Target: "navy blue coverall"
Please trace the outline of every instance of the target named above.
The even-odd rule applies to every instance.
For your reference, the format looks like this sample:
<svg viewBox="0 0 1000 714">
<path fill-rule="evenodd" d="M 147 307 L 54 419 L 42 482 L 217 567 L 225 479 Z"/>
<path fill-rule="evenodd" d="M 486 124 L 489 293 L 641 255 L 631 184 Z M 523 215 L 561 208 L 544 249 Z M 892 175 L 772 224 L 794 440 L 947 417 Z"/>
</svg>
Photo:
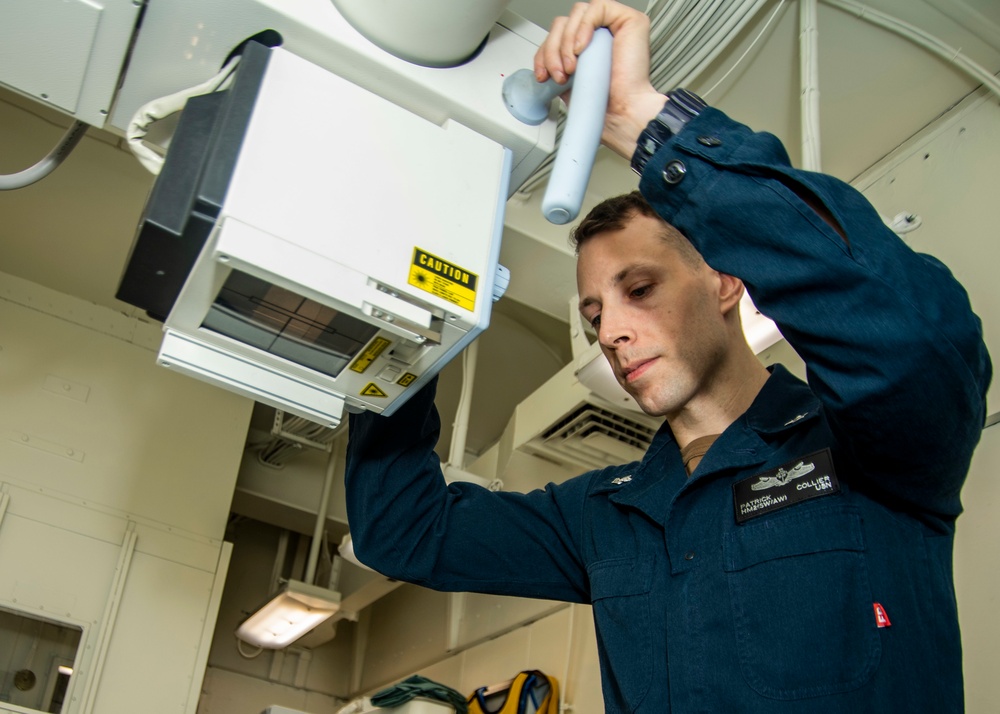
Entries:
<svg viewBox="0 0 1000 714">
<path fill-rule="evenodd" d="M 653 207 L 690 239 L 714 269 L 742 278 L 760 311 L 772 318 L 807 365 L 808 386 L 777 365 L 751 407 L 720 436 L 689 479 L 668 426 L 661 428 L 643 461 L 599 470 L 527 494 L 494 493 L 470 484 L 445 485 L 433 450 L 440 428 L 431 385 L 389 418 L 365 414 L 351 416 L 347 476 L 348 513 L 357 556 L 388 576 L 439 589 L 546 598 L 593 604 L 607 712 L 810 712 L 957 712 L 963 709 L 961 650 L 952 574 L 953 534 L 961 508 L 959 494 L 984 422 L 991 364 L 965 292 L 938 260 L 908 250 L 857 191 L 832 177 L 792 169 L 777 138 L 750 130 L 709 107 L 664 145 L 648 163 L 639 188 Z M 847 238 L 843 238 L 809 206 L 823 205 Z"/>
</svg>

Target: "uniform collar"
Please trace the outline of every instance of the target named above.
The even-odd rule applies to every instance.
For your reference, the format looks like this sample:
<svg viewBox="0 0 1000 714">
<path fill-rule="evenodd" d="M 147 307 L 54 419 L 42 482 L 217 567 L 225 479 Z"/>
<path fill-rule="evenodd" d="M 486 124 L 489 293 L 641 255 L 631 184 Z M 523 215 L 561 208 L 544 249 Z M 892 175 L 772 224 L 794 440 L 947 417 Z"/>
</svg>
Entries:
<svg viewBox="0 0 1000 714">
<path fill-rule="evenodd" d="M 772 373 L 749 408 L 741 418 L 751 430 L 764 434 L 776 434 L 795 427 L 801 423 L 811 420 L 819 414 L 821 407 L 820 403 L 808 386 L 789 372 L 783 365 L 777 364 L 767 369 Z"/>
<path fill-rule="evenodd" d="M 689 479 L 681 461 L 679 448 L 666 422 L 661 426 L 642 462 L 603 471 L 601 483 L 595 484 L 592 493 L 610 493 L 609 499 L 616 504 L 637 509 L 663 526 L 673 500 L 682 491 L 702 480 L 703 476 L 726 469 L 744 469 L 765 463 L 773 451 L 761 434 L 774 434 L 797 427 L 815 418 L 820 410 L 819 402 L 806 385 L 780 364 L 768 368 L 771 374 L 747 411 L 724 432 L 705 456 L 695 478 Z"/>
<path fill-rule="evenodd" d="M 672 470 L 669 465 L 671 457 L 676 454 L 679 464 L 679 450 L 673 435 L 665 420 L 655 435 L 642 460 L 600 471 L 590 490 L 590 494 L 610 493 L 613 501 L 620 502 L 620 492 L 635 494 L 642 492 L 659 480 L 665 472 Z"/>
<path fill-rule="evenodd" d="M 614 490 L 609 496 L 610 501 L 619 505 L 638 510 L 662 526 L 665 522 L 673 497 L 688 479 L 682 462 L 679 449 L 668 425 L 664 422 L 654 439 L 643 460 L 600 485 L 601 489 Z"/>
<path fill-rule="evenodd" d="M 794 376 L 783 365 L 777 364 L 768 368 L 770 376 L 744 414 L 728 427 L 705 456 L 691 481 L 695 482 L 712 473 L 728 469 L 744 469 L 763 464 L 773 453 L 773 435 L 797 428 L 812 421 L 819 415 L 821 407 L 819 402 L 806 384 Z"/>
</svg>

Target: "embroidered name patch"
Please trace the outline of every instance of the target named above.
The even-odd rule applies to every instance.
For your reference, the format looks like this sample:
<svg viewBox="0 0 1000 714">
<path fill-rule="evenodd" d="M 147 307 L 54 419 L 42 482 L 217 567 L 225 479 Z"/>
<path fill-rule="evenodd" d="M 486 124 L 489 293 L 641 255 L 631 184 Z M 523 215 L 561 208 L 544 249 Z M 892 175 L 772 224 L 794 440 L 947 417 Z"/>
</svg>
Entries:
<svg viewBox="0 0 1000 714">
<path fill-rule="evenodd" d="M 737 523 L 742 523 L 752 518 L 814 498 L 834 494 L 841 490 L 833 467 L 830 449 L 825 449 L 795 460 L 774 469 L 749 477 L 733 484 L 734 510 Z"/>
</svg>

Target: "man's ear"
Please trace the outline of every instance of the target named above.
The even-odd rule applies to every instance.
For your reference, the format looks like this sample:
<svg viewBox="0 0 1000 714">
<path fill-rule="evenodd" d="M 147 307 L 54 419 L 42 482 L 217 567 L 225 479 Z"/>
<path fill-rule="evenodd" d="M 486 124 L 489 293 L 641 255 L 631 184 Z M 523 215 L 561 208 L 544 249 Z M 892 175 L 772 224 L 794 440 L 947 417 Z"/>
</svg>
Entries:
<svg viewBox="0 0 1000 714">
<path fill-rule="evenodd" d="M 743 282 L 739 279 L 733 276 L 721 272 L 717 272 L 720 281 L 719 292 L 720 310 L 725 315 L 735 308 L 738 309 L 739 303 L 745 291 Z"/>
</svg>

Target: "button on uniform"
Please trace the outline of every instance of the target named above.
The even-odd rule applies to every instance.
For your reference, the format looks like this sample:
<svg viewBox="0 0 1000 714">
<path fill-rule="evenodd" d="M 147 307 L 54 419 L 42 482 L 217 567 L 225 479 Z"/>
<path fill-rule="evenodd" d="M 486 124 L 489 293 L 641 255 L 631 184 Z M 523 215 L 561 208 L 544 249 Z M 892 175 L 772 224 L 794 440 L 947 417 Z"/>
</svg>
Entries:
<svg viewBox="0 0 1000 714">
<path fill-rule="evenodd" d="M 719 137 L 710 135 L 702 135 L 697 138 L 698 143 L 710 147 L 715 147 L 721 145 L 722 141 Z"/>
<path fill-rule="evenodd" d="M 667 163 L 662 173 L 664 181 L 668 184 L 675 185 L 681 182 L 686 174 L 686 167 L 682 161 L 674 159 Z"/>
<path fill-rule="evenodd" d="M 694 551 L 689 551 L 684 554 L 684 559 L 688 561 L 690 561 L 694 559 L 696 555 Z"/>
</svg>

